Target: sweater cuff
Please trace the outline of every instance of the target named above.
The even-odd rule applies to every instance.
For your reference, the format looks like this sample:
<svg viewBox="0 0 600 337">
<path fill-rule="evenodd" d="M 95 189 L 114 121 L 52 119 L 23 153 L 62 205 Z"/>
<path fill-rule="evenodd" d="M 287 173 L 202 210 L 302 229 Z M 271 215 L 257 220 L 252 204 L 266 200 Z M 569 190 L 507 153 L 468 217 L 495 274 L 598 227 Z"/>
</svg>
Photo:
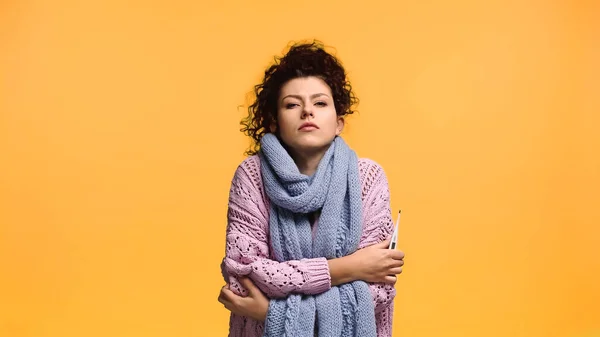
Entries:
<svg viewBox="0 0 600 337">
<path fill-rule="evenodd" d="M 331 288 L 331 279 L 329 267 L 327 259 L 323 257 L 318 258 L 308 259 L 303 260 L 305 273 L 306 290 L 305 293 L 310 294 L 319 294 L 325 292 Z"/>
</svg>

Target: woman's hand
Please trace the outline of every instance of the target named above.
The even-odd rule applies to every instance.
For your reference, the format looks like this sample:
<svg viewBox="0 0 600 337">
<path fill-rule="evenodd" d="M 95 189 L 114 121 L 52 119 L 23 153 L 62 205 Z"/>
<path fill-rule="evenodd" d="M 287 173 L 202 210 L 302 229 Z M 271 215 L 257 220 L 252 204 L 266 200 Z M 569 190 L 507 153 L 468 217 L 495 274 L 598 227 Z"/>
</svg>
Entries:
<svg viewBox="0 0 600 337">
<path fill-rule="evenodd" d="M 335 286 L 353 281 L 360 280 L 372 283 L 380 283 L 395 284 L 396 280 L 396 275 L 401 273 L 404 262 L 404 254 L 401 250 L 389 249 L 390 238 L 380 243 L 375 244 L 356 251 L 353 254 L 339 258 L 328 260 L 331 279 L 331 285 Z"/>
<path fill-rule="evenodd" d="M 369 246 L 359 250 L 349 256 L 351 265 L 353 265 L 353 272 L 356 279 L 374 283 L 382 283 L 395 284 L 396 280 L 396 276 L 402 272 L 402 267 L 404 264 L 404 254 L 401 250 L 389 249 L 390 238 L 380 243 Z"/>
<path fill-rule="evenodd" d="M 227 284 L 222 288 L 218 299 L 228 310 L 238 315 L 248 317 L 258 321 L 265 321 L 267 316 L 269 305 L 269 300 L 253 282 L 248 278 L 243 278 L 238 279 L 242 285 L 248 292 L 248 296 L 244 297 L 237 295 L 230 290 Z"/>
</svg>

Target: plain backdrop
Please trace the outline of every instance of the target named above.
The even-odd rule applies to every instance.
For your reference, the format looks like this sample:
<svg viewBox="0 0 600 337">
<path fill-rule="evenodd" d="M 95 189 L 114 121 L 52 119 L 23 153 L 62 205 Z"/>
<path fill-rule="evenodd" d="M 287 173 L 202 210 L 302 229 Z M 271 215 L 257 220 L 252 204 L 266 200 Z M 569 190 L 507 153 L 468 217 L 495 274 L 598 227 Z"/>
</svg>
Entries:
<svg viewBox="0 0 600 337">
<path fill-rule="evenodd" d="M 406 267 L 397 284 L 394 336 L 418 337 L 541 336 L 574 337 L 600 336 L 600 231 L 599 227 L 600 113 L 600 7 L 598 1 L 341 1 L 145 1 L 5 0 L 0 3 L 0 337 L 158 337 L 226 336 L 229 313 L 216 301 L 223 280 L 218 267 L 224 253 L 227 200 L 231 178 L 249 142 L 239 130 L 252 87 L 260 81 L 265 68 L 293 41 L 319 38 L 339 56 L 360 99 L 359 113 L 348 118 L 344 137 L 359 155 L 381 163 L 390 181 L 393 213 L 403 209 L 399 248 L 406 252 Z"/>
</svg>

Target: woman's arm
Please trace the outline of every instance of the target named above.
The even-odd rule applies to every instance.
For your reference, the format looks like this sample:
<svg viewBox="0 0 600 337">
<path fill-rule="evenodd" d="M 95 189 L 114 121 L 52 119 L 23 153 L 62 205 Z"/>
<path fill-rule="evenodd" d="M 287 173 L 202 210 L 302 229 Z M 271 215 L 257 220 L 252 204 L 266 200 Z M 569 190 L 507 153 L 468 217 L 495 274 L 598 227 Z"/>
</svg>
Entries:
<svg viewBox="0 0 600 337">
<path fill-rule="evenodd" d="M 280 263 L 268 259 L 268 213 L 261 189 L 260 183 L 248 183 L 252 181 L 250 172 L 256 172 L 257 168 L 246 162 L 239 166 L 232 183 L 228 215 L 229 223 L 227 230 L 227 255 L 222 265 L 222 270 L 226 280 L 236 295 L 246 296 L 246 291 L 237 280 L 238 276 L 248 275 L 271 300 L 282 298 L 294 292 L 308 294 L 317 294 L 325 291 L 333 286 L 364 278 L 365 272 L 357 268 L 361 263 L 371 267 L 382 260 L 365 258 L 368 250 L 370 255 L 383 253 L 388 261 L 401 259 L 404 253 L 383 249 L 385 242 L 391 235 L 393 227 L 390 208 L 388 183 L 383 170 L 375 163 L 362 161 L 361 166 L 361 173 L 369 175 L 368 179 L 364 179 L 363 190 L 366 199 L 363 203 L 364 230 L 360 241 L 360 250 L 353 254 L 342 258 L 327 261 L 323 259 L 308 259 Z M 395 290 L 392 282 L 386 279 L 389 284 L 381 282 L 369 283 L 375 306 L 378 336 L 391 336 L 391 331 Z M 319 291 L 319 277 L 323 277 L 323 271 L 327 271 L 329 283 Z M 304 282 L 286 283 L 286 278 L 298 276 Z M 282 282 L 263 281 L 267 280 L 279 280 L 283 278 Z"/>
<path fill-rule="evenodd" d="M 221 266 L 225 282 L 229 283 L 232 291 L 239 295 L 246 295 L 245 291 L 238 281 L 238 276 L 247 276 L 270 298 L 280 298 L 292 293 L 315 295 L 324 292 L 334 286 L 360 279 L 366 270 L 386 264 L 386 260 L 367 255 L 366 250 L 352 255 L 330 260 L 323 258 L 306 259 L 281 262 L 274 261 L 269 258 L 268 231 L 268 216 L 267 203 L 262 192 L 262 188 L 258 158 L 250 157 L 239 166 L 232 181 L 229 197 L 226 255 Z M 373 221 L 367 223 L 361 243 L 365 247 L 373 238 L 372 232 L 365 236 Z M 393 279 L 381 277 L 382 282 L 394 283 Z M 366 264 L 366 268 L 357 268 L 357 264 Z M 380 283 L 373 289 L 379 289 Z"/>
<path fill-rule="evenodd" d="M 245 296 L 246 292 L 237 279 L 242 276 L 247 276 L 270 298 L 281 298 L 291 293 L 318 294 L 330 289 L 332 281 L 337 282 L 335 278 L 331 280 L 329 262 L 324 258 L 306 259 L 282 262 L 277 262 L 269 259 L 268 208 L 266 199 L 262 190 L 262 182 L 260 178 L 260 169 L 257 157 L 249 157 L 238 167 L 232 180 L 229 196 L 228 215 L 228 223 L 226 235 L 226 255 L 221 266 L 223 275 L 231 290 L 236 294 Z M 347 268 L 344 264 L 332 267 L 336 276 L 340 268 Z M 340 273 L 346 275 L 346 271 Z"/>
<path fill-rule="evenodd" d="M 378 164 L 371 160 L 361 159 L 360 166 L 361 173 L 364 177 L 363 192 L 366 196 L 363 205 L 364 228 L 359 247 L 361 249 L 372 246 L 385 241 L 392 235 L 394 223 L 393 223 L 390 202 L 390 195 L 388 181 L 384 171 Z M 378 333 L 378 336 L 391 336 L 393 309 L 393 303 L 396 293 L 394 284 L 386 283 L 369 283 L 375 306 L 375 310 Z M 398 254 L 403 258 L 404 254 L 398 250 L 393 253 Z"/>
</svg>

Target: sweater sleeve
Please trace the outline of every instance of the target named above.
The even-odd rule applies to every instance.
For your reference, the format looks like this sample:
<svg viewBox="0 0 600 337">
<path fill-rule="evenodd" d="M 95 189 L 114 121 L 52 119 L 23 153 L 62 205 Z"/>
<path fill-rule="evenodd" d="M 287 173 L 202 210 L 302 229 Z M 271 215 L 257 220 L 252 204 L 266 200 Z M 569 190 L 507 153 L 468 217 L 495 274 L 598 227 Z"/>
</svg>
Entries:
<svg viewBox="0 0 600 337">
<path fill-rule="evenodd" d="M 360 241 L 359 248 L 363 248 L 383 241 L 392 235 L 394 223 L 392 219 L 388 181 L 384 171 L 378 164 L 371 160 L 363 159 L 359 164 L 359 168 L 363 178 L 363 218 L 364 227 L 362 236 Z M 392 329 L 393 301 L 396 295 L 395 286 L 382 283 L 369 283 L 369 287 L 373 296 L 378 333 L 377 336 L 391 336 Z"/>
<path fill-rule="evenodd" d="M 254 156 L 247 159 L 238 167 L 232 180 L 229 196 L 226 237 L 226 252 L 221 267 L 224 278 L 232 290 L 239 295 L 246 296 L 246 291 L 238 281 L 238 277 L 247 275 L 270 299 L 284 297 L 291 293 L 298 293 L 310 295 L 319 294 L 331 288 L 331 282 L 328 263 L 325 258 L 304 259 L 281 262 L 277 262 L 270 259 L 268 227 L 268 212 L 267 201 L 262 190 L 262 183 L 258 159 Z"/>
</svg>

